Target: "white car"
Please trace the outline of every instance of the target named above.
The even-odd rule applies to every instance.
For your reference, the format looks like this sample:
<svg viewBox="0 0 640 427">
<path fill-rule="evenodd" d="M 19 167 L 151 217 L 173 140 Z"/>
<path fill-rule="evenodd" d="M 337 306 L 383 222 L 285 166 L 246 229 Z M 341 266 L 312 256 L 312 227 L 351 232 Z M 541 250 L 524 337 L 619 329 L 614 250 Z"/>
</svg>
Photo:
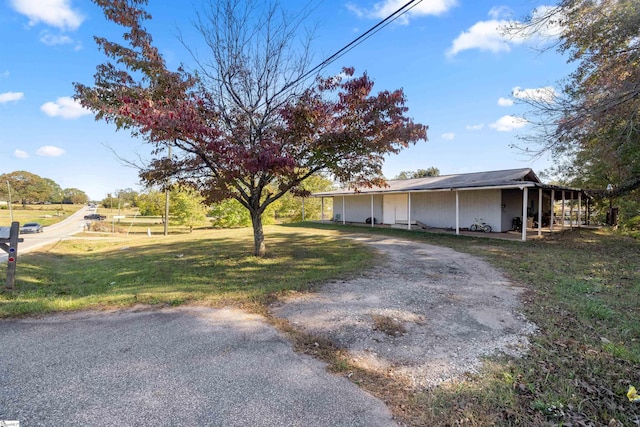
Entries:
<svg viewBox="0 0 640 427">
<path fill-rule="evenodd" d="M 29 222 L 31 223 L 26 223 L 20 227 L 20 233 L 39 233 L 43 232 L 43 228 L 41 224 L 34 222 Z"/>
</svg>

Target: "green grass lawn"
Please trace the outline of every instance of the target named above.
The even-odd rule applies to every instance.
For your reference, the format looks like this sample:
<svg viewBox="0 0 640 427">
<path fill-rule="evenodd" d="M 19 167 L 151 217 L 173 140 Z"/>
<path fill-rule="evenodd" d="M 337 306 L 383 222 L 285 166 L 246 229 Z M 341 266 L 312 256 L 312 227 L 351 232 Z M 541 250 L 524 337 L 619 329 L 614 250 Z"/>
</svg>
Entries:
<svg viewBox="0 0 640 427">
<path fill-rule="evenodd" d="M 137 303 L 158 304 L 179 304 L 190 302 L 212 305 L 237 304 L 259 308 L 280 292 L 308 289 L 326 280 L 366 268 L 374 259 L 366 248 L 340 237 L 342 232 L 388 235 L 449 247 L 485 258 L 513 280 L 529 289 L 523 299 L 523 312 L 540 327 L 527 356 L 520 359 L 493 358 L 486 361 L 483 372 L 432 390 L 409 390 L 391 378 L 383 378 L 356 371 L 341 357 L 325 357 L 337 372 L 350 371 L 352 380 L 384 399 L 398 416 L 410 425 L 449 425 L 472 426 L 500 425 L 529 426 L 552 425 L 637 425 L 640 421 L 640 404 L 628 401 L 626 392 L 630 384 L 640 388 L 640 243 L 636 240 L 594 230 L 574 230 L 526 242 L 394 230 L 310 224 L 266 227 L 268 256 L 262 260 L 252 257 L 252 230 L 200 230 L 191 234 L 173 234 L 167 237 L 150 237 L 134 234 L 127 237 L 64 241 L 34 253 L 20 256 L 15 292 L 0 293 L 0 317 L 64 310 L 129 306 Z M 0 265 L 0 277 L 4 277 L 5 265 Z"/>
<path fill-rule="evenodd" d="M 52 225 L 64 219 L 82 207 L 82 205 L 27 205 L 25 206 L 14 204 L 10 212 L 4 205 L 0 211 L 0 226 L 10 226 L 12 221 L 13 215 L 13 221 L 18 221 L 21 225 L 28 222 L 38 222 L 44 226 Z"/>
<path fill-rule="evenodd" d="M 203 230 L 193 233 L 150 238 L 146 236 L 110 237 L 61 241 L 52 247 L 21 256 L 18 261 L 15 291 L 0 293 L 0 317 L 65 310 L 126 306 L 138 303 L 175 305 L 187 302 L 197 302 L 217 305 L 236 303 L 243 304 L 263 301 L 273 293 L 290 290 L 306 289 L 313 285 L 366 266 L 371 258 L 367 249 L 359 245 L 341 240 L 335 231 L 321 230 L 289 229 L 269 226 L 266 230 L 269 255 L 261 259 L 252 256 L 253 236 L 250 229 L 223 230 Z M 0 271 L 3 277 L 7 265 L 2 265 Z"/>
</svg>

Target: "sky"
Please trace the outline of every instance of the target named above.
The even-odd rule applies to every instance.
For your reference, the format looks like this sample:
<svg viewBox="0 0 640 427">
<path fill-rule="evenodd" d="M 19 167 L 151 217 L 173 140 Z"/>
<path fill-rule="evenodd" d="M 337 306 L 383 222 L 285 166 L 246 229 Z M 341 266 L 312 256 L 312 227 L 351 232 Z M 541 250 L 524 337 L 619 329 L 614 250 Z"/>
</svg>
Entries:
<svg viewBox="0 0 640 427">
<path fill-rule="evenodd" d="M 428 139 L 387 158 L 382 172 L 389 179 L 404 171 L 437 167 L 442 175 L 530 167 L 539 173 L 553 164 L 548 156 L 533 158 L 512 147 L 533 128 L 525 118 L 529 108 L 523 101 L 558 91 L 562 80 L 573 70 L 572 65 L 553 49 L 542 49 L 553 42 L 553 28 L 546 37 L 506 37 L 501 29 L 510 22 L 516 25 L 526 17 L 551 5 L 551 1 L 521 0 L 423 0 L 410 11 L 369 38 L 323 70 L 324 75 L 338 74 L 343 66 L 355 67 L 356 74 L 366 71 L 375 83 L 374 91 L 403 89 L 407 98 L 408 114 L 415 121 L 429 126 Z M 127 188 L 142 191 L 136 170 L 121 160 L 149 159 L 150 147 L 141 140 L 102 121 L 95 121 L 93 114 L 73 100 L 75 82 L 92 85 L 96 67 L 106 59 L 94 42 L 94 35 L 120 41 L 123 29 L 106 20 L 100 8 L 88 0 L 0 0 L 0 174 L 23 170 L 54 180 L 63 188 L 77 188 L 87 193 L 92 200 L 101 200 L 110 193 Z M 404 4 L 407 0 L 320 0 L 308 15 L 308 28 L 315 28 L 312 50 L 315 66 Z M 178 1 L 150 0 L 147 9 L 153 17 L 145 25 L 171 70 L 182 64 L 192 70 L 195 64 L 177 36 L 180 32 L 189 46 L 198 46 L 201 42 L 191 23 L 206 0 Z M 282 8 L 293 11 L 302 3 L 298 0 L 280 0 Z"/>
</svg>

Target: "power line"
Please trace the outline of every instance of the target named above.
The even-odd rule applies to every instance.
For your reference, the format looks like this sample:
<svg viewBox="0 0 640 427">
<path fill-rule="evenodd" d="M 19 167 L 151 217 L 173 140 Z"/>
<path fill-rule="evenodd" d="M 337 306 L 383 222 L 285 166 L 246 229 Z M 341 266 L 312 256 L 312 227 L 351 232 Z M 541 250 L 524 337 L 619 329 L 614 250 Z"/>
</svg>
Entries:
<svg viewBox="0 0 640 427">
<path fill-rule="evenodd" d="M 410 0 L 405 4 L 352 41 L 320 63 L 305 73 L 292 83 L 293 85 L 306 78 L 317 70 L 322 69 L 329 65 L 382 29 L 392 22 L 406 13 L 423 1 L 424 0 Z"/>
<path fill-rule="evenodd" d="M 274 96 L 278 96 L 308 77 L 313 73 L 328 66 L 376 33 L 421 3 L 424 0 L 410 0 L 402 6 L 369 29 L 320 63 L 294 80 L 287 84 L 274 94 Z"/>
</svg>

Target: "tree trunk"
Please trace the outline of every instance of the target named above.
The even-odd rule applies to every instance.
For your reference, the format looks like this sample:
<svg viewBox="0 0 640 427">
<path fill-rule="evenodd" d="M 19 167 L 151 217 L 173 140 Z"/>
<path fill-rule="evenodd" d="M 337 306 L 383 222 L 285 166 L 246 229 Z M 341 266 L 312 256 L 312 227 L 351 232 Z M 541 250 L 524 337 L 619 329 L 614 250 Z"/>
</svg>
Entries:
<svg viewBox="0 0 640 427">
<path fill-rule="evenodd" d="M 257 213 L 251 212 L 251 216 L 254 234 L 254 255 L 257 257 L 264 257 L 266 254 L 266 250 L 264 240 L 264 235 L 261 214 Z"/>
</svg>

